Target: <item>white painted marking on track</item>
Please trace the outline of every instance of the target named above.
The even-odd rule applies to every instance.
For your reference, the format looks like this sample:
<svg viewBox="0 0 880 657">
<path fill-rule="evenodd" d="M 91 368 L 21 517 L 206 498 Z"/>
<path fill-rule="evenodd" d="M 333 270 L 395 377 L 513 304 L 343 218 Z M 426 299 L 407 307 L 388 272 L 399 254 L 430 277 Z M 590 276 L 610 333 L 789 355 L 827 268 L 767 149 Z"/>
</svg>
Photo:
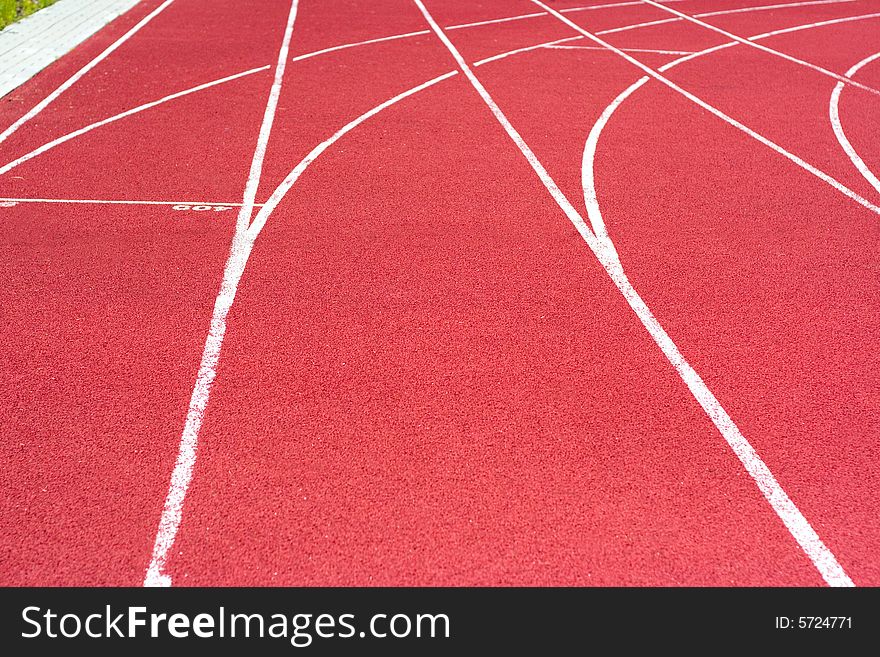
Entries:
<svg viewBox="0 0 880 657">
<path fill-rule="evenodd" d="M 171 586 L 171 576 L 164 572 L 169 552 L 174 543 L 181 520 L 186 493 L 190 484 L 197 455 L 198 438 L 216 372 L 226 328 L 226 319 L 253 246 L 247 230 L 252 216 L 264 159 L 279 99 L 298 7 L 298 0 L 292 0 L 291 6 L 278 56 L 273 83 L 270 91 L 237 220 L 229 257 L 224 268 L 223 277 L 215 302 L 209 330 L 192 394 L 175 464 L 157 532 L 151 560 L 144 581 L 144 586 Z"/>
<path fill-rule="evenodd" d="M 829 104 L 829 117 L 837 140 L 856 168 L 872 187 L 880 194 L 880 182 L 856 151 L 846 136 L 840 121 L 839 110 L 839 100 L 844 86 L 844 82 L 838 82 L 832 93 Z M 846 77 L 852 77 L 866 65 L 880 58 L 880 51 L 863 59 L 846 71 Z"/>
<path fill-rule="evenodd" d="M 413 95 L 438 83 L 457 75 L 458 71 L 450 71 L 401 93 L 376 106 L 350 122 L 316 147 L 293 169 L 273 192 L 257 215 L 249 230 L 251 239 L 255 240 L 263 228 L 268 218 L 296 181 L 311 163 L 323 152 L 343 136 L 368 119 L 394 104 L 407 97 Z"/>
<path fill-rule="evenodd" d="M 727 31 L 721 28 L 705 22 L 696 17 L 666 6 L 653 0 L 641 0 L 644 4 L 655 7 L 679 17 L 686 21 L 690 22 L 722 35 L 730 39 L 780 58 L 810 69 L 842 82 L 857 87 L 874 94 L 880 95 L 880 90 L 860 83 L 852 79 L 783 52 L 755 42 Z"/>
<path fill-rule="evenodd" d="M 571 41 L 583 39 L 580 35 L 573 37 L 569 37 L 520 48 L 505 52 L 476 61 L 473 65 L 476 67 L 492 62 L 501 60 L 511 56 L 527 52 L 545 48 Z"/>
<path fill-rule="evenodd" d="M 360 46 L 430 34 L 430 30 L 422 30 L 348 43 L 330 47 L 296 56 L 290 61 L 297 62 L 328 53 Z M 747 7 L 703 13 L 694 15 L 701 17 L 786 8 L 793 8 L 812 5 L 837 4 L 853 2 L 858 0 L 807 0 L 809 1 Z M 542 12 L 537 12 L 496 19 L 448 26 L 444 29 L 463 29 L 493 23 L 501 23 L 544 16 Z M 642 28 L 662 24 L 678 22 L 684 19 L 676 17 L 634 24 L 597 32 L 600 35 Z M 561 9 L 561 13 L 568 13 L 637 5 L 641 4 L 641 0 L 631 0 L 629 1 Z M 495 59 L 489 58 L 480 62 L 486 63 Z M 666 0 L 670 3 L 683 0 Z M 516 50 L 517 54 L 527 50 Z M 574 39 L 584 38 L 579 36 Z"/>
<path fill-rule="evenodd" d="M 867 200 L 832 177 L 760 134 L 684 89 L 661 74 L 633 57 L 586 30 L 562 15 L 548 7 L 538 0 L 530 0 L 535 4 L 544 8 L 558 19 L 589 39 L 615 53 L 650 76 L 684 97 L 782 155 L 805 170 L 827 183 L 849 198 L 875 213 L 880 214 L 880 207 Z M 727 44 L 722 44 L 698 53 L 686 56 L 675 62 L 677 64 L 694 59 L 698 56 L 732 46 L 739 42 L 738 40 Z M 671 63 L 663 66 L 660 70 L 669 70 Z M 796 31 L 790 27 L 788 31 Z"/>
<path fill-rule="evenodd" d="M 830 586 L 855 586 L 843 568 L 775 478 L 772 473 L 699 375 L 687 361 L 630 283 L 615 250 L 607 254 L 606 270 L 652 337 L 736 455 L 763 495 L 801 548 Z M 611 246 L 596 196 L 592 167 L 596 143 L 588 139 L 584 157 L 590 168 L 582 171 L 586 208 L 600 244 Z M 604 42 L 537 0 L 531 1 L 597 43 Z M 663 83 L 666 79 L 608 44 L 607 47 L 632 62 Z M 681 90 L 690 99 L 717 115 L 721 113 L 690 94 Z M 628 89 L 612 103 L 614 110 L 632 92 Z M 598 122 L 603 127 L 613 109 L 604 111 Z M 762 143 L 773 144 L 761 136 Z M 773 149 L 781 152 L 780 146 Z"/>
<path fill-rule="evenodd" d="M 344 44 L 338 45 L 307 53 L 295 57 L 290 61 L 295 62 L 305 60 L 317 56 L 345 49 L 366 45 L 401 39 L 430 34 L 427 30 L 405 33 Z"/>
<path fill-rule="evenodd" d="M 225 329 L 225 317 L 233 301 L 237 283 L 242 274 L 254 240 L 265 223 L 268 213 L 262 216 L 257 215 L 260 223 L 255 220 L 249 235 L 241 236 L 238 224 L 230 256 L 224 271 L 224 279 L 216 301 L 211 327 L 203 356 L 198 378 L 193 393 L 193 399 L 203 399 L 198 416 L 199 425 L 206 407 L 211 383 L 216 375 L 215 366 L 219 359 L 220 350 Z M 174 473 L 183 472 L 176 479 L 173 474 L 171 485 L 163 514 L 163 520 L 167 515 L 173 518 L 176 514 L 176 523 L 171 527 L 166 524 L 164 534 L 161 520 L 154 551 L 153 559 L 148 570 L 144 585 L 153 586 L 166 586 L 171 584 L 170 578 L 162 571 L 168 552 L 173 544 L 179 524 L 186 488 L 191 477 L 194 463 L 197 434 L 187 442 L 186 427 Z M 579 215 L 556 187 L 557 190 L 574 215 L 569 217 L 588 244 L 595 244 L 602 254 L 601 262 L 609 261 L 608 267 L 612 267 L 617 255 L 593 235 L 581 217 L 578 223 Z M 451 72 L 416 87 L 382 104 L 383 109 L 394 102 L 454 75 L 457 72 Z M 367 118 L 380 111 L 378 106 L 333 135 L 337 139 Z M 531 48 L 512 51 L 507 55 L 534 49 L 548 44 L 540 44 Z M 172 493 L 182 489 L 183 493 L 172 500 Z M 320 153 L 336 140 L 331 137 Z M 319 154 L 312 150 L 315 157 Z M 242 256 L 243 248 L 247 252 Z M 193 403 L 191 399 L 191 412 Z"/>
<path fill-rule="evenodd" d="M 708 17 L 749 12 L 779 9 L 782 8 L 792 8 L 821 5 L 838 4 L 843 4 L 858 1 L 856 0 L 810 0 L 802 2 L 787 3 L 764 5 L 756 7 L 747 7 L 736 9 L 731 9 L 714 11 L 695 14 L 698 17 Z"/>
<path fill-rule="evenodd" d="M 58 87 L 39 103 L 0 134 L 0 144 L 24 124 L 36 116 L 63 93 L 133 36 L 169 6 L 175 0 L 167 0 L 146 16 L 127 32 Z"/>
<path fill-rule="evenodd" d="M 193 87 L 138 106 L 89 125 L 67 134 L 47 143 L 8 163 L 0 168 L 0 175 L 7 173 L 16 167 L 62 144 L 96 129 L 178 98 L 269 69 L 271 66 L 267 65 L 262 67 L 252 69 Z"/>
<path fill-rule="evenodd" d="M 564 195 L 530 148 L 515 129 L 420 0 L 413 0 L 432 29 L 456 61 L 459 67 L 495 117 L 517 146 L 557 203 L 584 239 L 628 303 L 742 463 L 774 510 L 828 583 L 834 585 L 854 585 L 841 566 L 779 484 L 756 452 L 696 372 L 687 362 L 630 283 L 614 250 L 606 248 L 611 241 L 599 238 L 591 232 L 581 216 Z M 552 15 L 568 23 L 567 19 L 537 0 L 531 0 Z"/>
<path fill-rule="evenodd" d="M 163 206 L 186 205 L 194 206 L 196 205 L 241 207 L 242 203 L 233 203 L 206 201 L 167 201 L 145 200 L 117 200 L 95 199 L 59 199 L 37 198 L 20 198 L 0 197 L 0 202 L 50 204 L 87 204 L 110 205 L 143 205 L 147 206 L 154 205 Z M 262 204 L 253 204 L 257 207 L 262 207 Z"/>
<path fill-rule="evenodd" d="M 668 50 L 652 49 L 630 48 L 620 48 L 624 52 L 647 53 L 677 55 L 695 54 L 693 51 L 684 51 Z M 569 50 L 586 50 L 608 52 L 606 48 L 599 46 L 571 45 L 546 45 L 541 47 L 548 49 Z"/>
<path fill-rule="evenodd" d="M 653 78 L 645 75 L 631 85 L 609 104 L 592 128 L 586 143 L 582 163 L 582 185 L 584 190 L 586 204 L 593 229 L 599 237 L 607 238 L 607 231 L 598 208 L 593 175 L 593 164 L 598 140 L 607 122 L 620 105 L 633 93 Z M 840 18 L 786 28 L 749 37 L 750 40 L 758 40 L 779 34 L 808 30 L 840 23 L 876 18 L 880 18 L 880 13 L 873 13 L 859 16 Z M 696 52 L 667 63 L 658 68 L 658 72 L 664 72 L 684 63 L 715 52 L 739 45 L 738 41 L 731 41 Z M 797 157 L 787 152 L 780 153 L 790 159 Z M 773 150 L 782 151 L 781 147 L 776 146 Z M 749 136 L 755 137 L 751 132 L 746 131 Z M 797 160 L 793 160 L 798 166 L 802 166 Z M 823 181 L 828 182 L 825 178 L 820 177 Z"/>
</svg>

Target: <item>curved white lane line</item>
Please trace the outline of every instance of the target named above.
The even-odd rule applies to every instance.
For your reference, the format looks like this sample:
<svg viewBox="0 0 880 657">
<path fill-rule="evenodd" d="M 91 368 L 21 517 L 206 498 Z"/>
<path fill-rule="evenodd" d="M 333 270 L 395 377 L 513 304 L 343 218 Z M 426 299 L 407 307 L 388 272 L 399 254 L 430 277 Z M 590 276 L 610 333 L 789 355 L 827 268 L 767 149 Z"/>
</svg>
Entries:
<svg viewBox="0 0 880 657">
<path fill-rule="evenodd" d="M 880 214 L 880 208 L 847 187 L 832 177 L 760 134 L 684 89 L 652 68 L 588 31 L 538 0 L 531 0 L 532 3 L 542 8 L 562 22 L 589 39 L 613 52 L 669 88 L 736 128 L 782 155 L 805 170 L 827 183 L 849 198 L 875 213 Z M 682 58 L 661 67 L 661 70 L 667 70 L 673 66 L 711 52 L 734 45 L 740 41 L 729 42 Z M 874 16 L 869 14 L 865 18 Z"/>
<path fill-rule="evenodd" d="M 0 175 L 4 174 L 18 166 L 60 145 L 93 130 L 175 99 L 228 82 L 263 71 L 268 70 L 271 66 L 267 65 L 262 67 L 255 68 L 206 83 L 178 92 L 171 94 L 128 110 L 91 124 L 62 136 L 39 147 L 0 168 Z"/>
<path fill-rule="evenodd" d="M 854 586 L 852 581 L 800 511 L 778 483 L 769 469 L 697 373 L 689 364 L 630 283 L 615 252 L 608 248 L 610 240 L 597 238 L 589 229 L 581 216 L 560 190 L 555 182 L 474 74 L 461 55 L 432 17 L 420 0 L 413 0 L 434 32 L 443 43 L 492 113 L 517 146 L 554 199 L 581 235 L 646 329 L 739 459 L 775 512 L 826 581 L 833 586 Z M 533 2 L 566 23 L 565 18 L 537 0 Z"/>
<path fill-rule="evenodd" d="M 623 52 L 640 53 L 662 54 L 675 55 L 685 55 L 694 54 L 694 51 L 663 50 L 659 49 L 629 48 L 621 48 Z M 607 52 L 606 48 L 599 46 L 573 45 L 547 45 L 543 47 L 547 49 L 570 50 L 590 50 Z"/>
<path fill-rule="evenodd" d="M 644 76 L 632 84 L 608 105 L 592 128 L 585 145 L 582 161 L 582 182 L 586 205 L 592 228 L 598 237 L 606 239 L 611 244 L 597 201 L 594 176 L 595 151 L 601 134 L 610 118 L 622 103 L 633 93 L 649 81 L 652 76 Z M 848 22 L 880 18 L 880 12 L 834 19 L 776 30 L 749 37 L 749 40 L 759 40 L 773 36 L 807 30 Z M 768 144 L 763 138 L 742 126 L 743 131 L 770 147 L 847 195 L 854 194 L 835 180 L 772 143 Z M 674 60 L 658 68 L 658 72 L 664 72 L 679 65 L 715 52 L 739 45 L 737 41 L 731 41 Z M 878 212 L 880 208 L 869 204 L 868 209 Z"/>
<path fill-rule="evenodd" d="M 168 553 L 173 545 L 179 525 L 186 491 L 190 482 L 195 461 L 198 434 L 207 404 L 225 333 L 225 321 L 255 241 L 271 213 L 271 209 L 266 211 L 261 210 L 250 227 L 244 230 L 237 226 L 229 259 L 226 264 L 220 291 L 216 299 L 209 332 L 191 401 L 180 449 L 153 554 L 145 582 L 149 586 L 170 586 L 170 577 L 163 572 Z M 569 209 L 566 213 L 584 238 L 591 246 L 624 295 L 643 321 L 651 321 L 643 316 L 648 310 L 639 310 L 644 304 L 634 291 L 624 291 L 629 284 L 622 272 L 618 276 L 619 261 L 609 241 L 596 239 L 584 221 L 546 174 L 558 194 L 556 202 L 565 203 Z M 309 164 L 338 139 L 368 118 L 404 98 L 457 74 L 452 71 L 395 96 L 352 121 L 319 145 L 294 169 L 272 195 L 273 210 Z M 505 53 L 482 61 L 484 63 L 570 39 L 563 39 Z"/>
<path fill-rule="evenodd" d="M 401 39 L 417 36 L 429 34 L 427 30 L 418 31 L 370 39 L 362 41 L 343 44 L 314 51 L 297 56 L 291 59 L 291 62 L 297 62 L 321 55 L 341 50 L 377 43 Z"/>
<path fill-rule="evenodd" d="M 700 26 L 743 44 L 815 71 L 839 81 L 862 89 L 876 95 L 880 95 L 880 91 L 820 66 L 816 65 L 783 52 L 755 42 L 737 35 L 685 13 L 664 5 L 654 0 L 641 0 L 647 5 L 655 7 L 679 17 L 684 20 Z"/>
<path fill-rule="evenodd" d="M 457 75 L 458 71 L 451 71 L 405 91 L 376 106 L 345 125 L 330 137 L 318 145 L 304 158 L 297 165 L 285 178 L 274 191 L 258 213 L 248 231 L 248 238 L 255 241 L 265 225 L 268 218 L 290 189 L 312 162 L 343 136 L 370 118 L 403 99 Z"/>
<path fill-rule="evenodd" d="M 341 50 L 377 43 L 431 34 L 430 30 L 415 31 L 343 44 L 326 48 L 296 56 L 290 61 L 294 62 Z M 531 13 L 448 26 L 444 29 L 450 30 L 463 29 L 492 24 L 503 23 L 545 16 L 540 12 Z M 639 5 L 641 0 L 630 0 L 625 2 L 618 2 L 592 5 L 563 9 L 562 11 L 567 13 Z M 849 2 L 855 0 L 818 0 L 822 2 Z M 665 0 L 669 2 L 678 2 L 682 0 Z"/>
<path fill-rule="evenodd" d="M 420 30 L 334 46 L 296 56 L 291 61 L 295 62 L 305 60 L 317 56 L 341 50 L 377 43 L 431 34 L 430 30 Z M 806 0 L 806 1 L 748 7 L 697 14 L 695 16 L 701 17 L 768 10 L 783 8 L 793 8 L 812 5 L 839 4 L 853 2 L 857 0 Z M 446 30 L 463 29 L 482 25 L 507 22 L 544 16 L 542 11 L 486 21 L 454 25 L 445 27 Z M 642 28 L 661 24 L 678 22 L 684 19 L 675 17 L 633 24 L 601 31 L 596 33 L 602 35 Z M 642 0 L 632 0 L 625 2 L 619 2 L 562 9 L 560 13 L 571 13 L 601 9 L 639 5 Z M 683 0 L 667 0 L 668 3 L 678 2 Z"/>
<path fill-rule="evenodd" d="M 169 551 L 174 543 L 181 520 L 184 500 L 191 480 L 196 458 L 198 438 L 216 371 L 226 327 L 226 318 L 234 300 L 235 294 L 253 245 L 247 235 L 262 171 L 263 163 L 280 95 L 299 0 L 292 0 L 273 80 L 236 223 L 230 254 L 224 269 L 222 282 L 215 303 L 198 373 L 193 389 L 177 456 L 144 582 L 144 586 L 171 586 L 171 577 L 164 572 Z"/>
<path fill-rule="evenodd" d="M 63 93 L 101 62 L 169 6 L 175 0 L 167 0 L 145 17 L 96 57 L 89 62 L 29 111 L 0 134 L 0 144 L 4 141 L 19 128 L 38 114 Z"/>
<path fill-rule="evenodd" d="M 716 423 L 758 485 L 765 496 L 828 583 L 833 586 L 854 586 L 852 581 L 794 504 L 772 477 L 772 473 L 766 467 L 698 375 L 683 357 L 627 280 L 620 264 L 621 285 L 630 289 L 624 295 L 631 294 L 636 302 L 630 304 L 643 320 L 644 324 L 704 409 Z M 637 90 L 650 80 L 651 76 L 644 76 L 625 90 L 609 104 L 591 130 L 585 146 L 582 163 L 582 181 L 585 203 L 590 223 L 598 238 L 607 248 L 614 249 L 613 243 L 608 236 L 597 198 L 594 173 L 595 154 L 598 140 L 608 121 L 620 105 Z M 665 71 L 682 63 L 737 44 L 730 42 L 679 59 L 660 67 L 659 71 Z M 804 30 L 844 21 L 839 19 L 778 30 L 749 38 L 755 40 L 778 34 Z M 862 19 L 876 18 L 879 14 L 867 14 Z M 850 17 L 846 21 L 855 20 L 859 17 Z"/>
<path fill-rule="evenodd" d="M 829 108 L 829 116 L 836 138 L 856 168 L 875 190 L 880 194 L 880 182 L 858 154 L 846 136 L 842 127 L 839 115 L 839 99 L 844 87 L 844 83 L 840 82 L 835 86 L 830 99 Z M 862 60 L 849 69 L 846 73 L 846 77 L 851 77 L 864 66 L 880 58 L 880 51 Z"/>
</svg>

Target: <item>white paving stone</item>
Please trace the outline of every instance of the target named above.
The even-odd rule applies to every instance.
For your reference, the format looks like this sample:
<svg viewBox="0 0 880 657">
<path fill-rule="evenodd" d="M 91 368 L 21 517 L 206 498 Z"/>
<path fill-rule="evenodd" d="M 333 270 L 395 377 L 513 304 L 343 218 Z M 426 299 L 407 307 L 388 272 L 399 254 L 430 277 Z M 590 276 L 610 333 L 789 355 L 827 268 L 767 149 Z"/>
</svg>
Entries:
<svg viewBox="0 0 880 657">
<path fill-rule="evenodd" d="M 0 31 L 0 98 L 6 95 L 91 36 L 108 23 L 137 4 L 141 0 L 60 0 L 54 4 Z"/>
</svg>

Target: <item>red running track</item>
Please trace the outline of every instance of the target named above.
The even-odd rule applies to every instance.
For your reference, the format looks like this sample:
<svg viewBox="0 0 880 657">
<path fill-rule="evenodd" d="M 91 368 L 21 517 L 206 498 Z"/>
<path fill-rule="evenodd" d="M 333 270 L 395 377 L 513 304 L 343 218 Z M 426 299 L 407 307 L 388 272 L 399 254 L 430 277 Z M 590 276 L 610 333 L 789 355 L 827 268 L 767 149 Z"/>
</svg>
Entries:
<svg viewBox="0 0 880 657">
<path fill-rule="evenodd" d="M 264 2 L 259 13 L 230 0 L 176 0 L 0 144 L 2 506 L 0 510 L 0 583 L 7 585 L 824 585 L 880 585 L 878 278 L 880 149 L 873 126 L 880 98 L 880 57 L 862 66 L 839 94 L 840 125 L 861 165 L 841 145 L 828 114 L 837 76 L 879 51 L 880 2 L 873 0 L 798 2 L 682 0 L 668 6 L 740 37 L 782 32 L 755 40 L 775 54 L 739 42 L 676 64 L 662 74 L 691 98 L 653 78 L 615 104 L 615 98 L 645 74 L 623 54 L 656 69 L 731 38 L 645 2 L 549 1 L 549 7 L 605 43 L 596 43 L 531 0 L 423 3 L 492 99 L 488 105 L 413 0 L 298 2 L 289 41 L 290 0 Z M 162 3 L 146 0 L 0 102 L 0 128 L 9 127 Z M 129 110 L 240 73 L 248 74 L 182 95 L 67 138 L 71 133 Z M 221 336 L 214 321 L 232 282 L 236 289 Z M 633 311 L 633 288 L 657 321 Z M 518 146 L 505 131 L 504 120 L 522 137 Z M 248 212 L 248 179 L 258 205 Z M 683 361 L 669 361 L 673 342 Z"/>
</svg>

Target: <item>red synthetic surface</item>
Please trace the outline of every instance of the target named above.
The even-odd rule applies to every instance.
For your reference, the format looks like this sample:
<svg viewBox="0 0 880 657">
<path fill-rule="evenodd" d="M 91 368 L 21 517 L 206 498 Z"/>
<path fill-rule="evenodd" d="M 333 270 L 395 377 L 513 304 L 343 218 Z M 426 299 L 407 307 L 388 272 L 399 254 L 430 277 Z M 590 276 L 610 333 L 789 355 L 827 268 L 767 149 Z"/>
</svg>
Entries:
<svg viewBox="0 0 880 657">
<path fill-rule="evenodd" d="M 820 575 L 527 162 L 461 73 L 383 110 L 341 138 L 311 164 L 270 217 L 255 245 L 232 306 L 180 526 L 164 570 L 176 585 L 823 585 Z M 0 510 L 0 585 L 140 585 L 145 578 L 237 213 L 182 211 L 167 205 L 74 204 L 73 199 L 241 202 L 273 76 L 271 69 L 168 102 L 80 136 L 0 176 L 0 198 L 60 199 L 0 207 L 0 408 L 2 483 Z M 596 198 L 631 283 L 856 585 L 880 585 L 880 442 L 879 217 L 762 144 L 654 81 L 620 104 L 600 136 L 595 163 Z M 0 146 L 0 166 L 75 129 L 166 95 L 276 61 L 291 2 L 177 1 Z M 436 35 L 428 34 L 343 49 L 288 64 L 256 200 L 262 203 L 311 149 L 367 110 L 457 66 Z M 602 111 L 643 72 L 609 51 L 543 48 L 473 68 L 476 74 L 573 205 L 586 217 L 581 171 L 584 142 Z M 876 204 L 880 197 L 838 144 L 827 115 L 834 79 L 741 45 L 687 62 L 667 73 L 673 81 Z M 429 28 L 416 5 L 408 1 L 301 0 L 289 56 Z M 761 43 L 840 73 L 879 49 L 878 17 L 781 35 Z M 0 128 L 6 128 L 161 3 L 146 0 L 0 102 Z M 469 61 L 578 34 L 550 16 L 453 29 L 447 35 Z M 707 17 L 706 21 L 742 36 L 880 11 L 878 0 L 858 0 Z M 680 21 L 607 34 L 607 41 L 622 48 L 700 50 L 728 40 L 697 25 Z M 847 137 L 872 172 L 880 172 L 876 120 L 879 96 L 849 86 L 840 97 L 840 118 Z M 438 23 L 448 26 L 540 12 L 528 1 L 425 1 Z M 637 5 L 565 13 L 587 30 L 601 31 L 672 16 L 656 7 Z M 690 14 L 776 3 L 683 0 L 671 6 Z M 880 60 L 855 75 L 860 82 L 880 89 Z M 655 69 L 677 55 L 631 53 Z M 562 10 L 611 1 L 547 2 Z"/>
</svg>

